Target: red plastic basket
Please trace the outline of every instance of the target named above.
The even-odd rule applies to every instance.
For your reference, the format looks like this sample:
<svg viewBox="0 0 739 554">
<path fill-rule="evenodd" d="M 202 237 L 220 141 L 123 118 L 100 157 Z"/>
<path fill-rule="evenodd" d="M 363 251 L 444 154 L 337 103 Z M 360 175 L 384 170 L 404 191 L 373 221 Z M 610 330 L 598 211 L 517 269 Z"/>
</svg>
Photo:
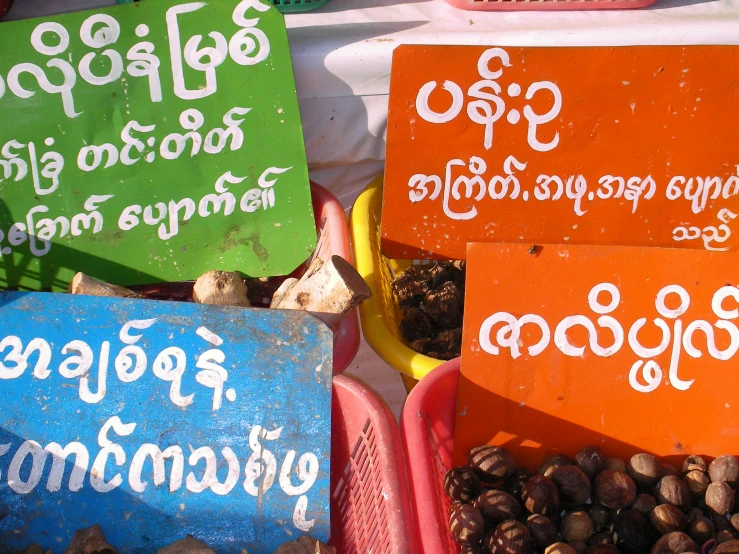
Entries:
<svg viewBox="0 0 739 554">
<path fill-rule="evenodd" d="M 311 182 L 311 193 L 316 226 L 318 233 L 318 242 L 314 253 L 309 260 L 294 271 L 290 276 L 272 277 L 263 282 L 250 282 L 248 295 L 251 305 L 257 307 L 268 307 L 274 293 L 287 277 L 300 277 L 316 256 L 327 260 L 334 254 L 352 262 L 352 252 L 350 246 L 348 225 L 345 213 L 339 201 L 330 193 L 318 184 Z M 334 327 L 333 369 L 335 374 L 343 372 L 354 358 L 359 348 L 360 340 L 359 313 L 356 308 Z M 192 292 L 194 281 L 177 283 L 165 283 L 131 287 L 150 299 L 173 299 L 181 301 L 192 301 Z"/>
<path fill-rule="evenodd" d="M 346 376 L 335 376 L 333 382 L 331 479 L 331 545 L 337 548 L 339 554 L 414 554 L 419 552 L 414 533 L 414 525 L 408 496 L 406 475 L 399 432 L 392 414 L 380 398 L 363 384 Z"/>
<path fill-rule="evenodd" d="M 530 10 L 590 10 L 613 9 L 629 9 L 642 8 L 654 4 L 657 0 L 445 0 L 450 4 L 460 9 L 485 11 Z"/>
<path fill-rule="evenodd" d="M 420 552 L 424 554 L 458 554 L 459 548 L 450 536 L 448 525 L 450 501 L 444 492 L 443 483 L 444 474 L 450 469 L 453 448 L 457 389 L 459 377 L 460 362 L 458 358 L 443 364 L 424 377 L 408 396 L 401 418 L 401 430 L 410 479 L 411 498 L 416 522 Z"/>
</svg>

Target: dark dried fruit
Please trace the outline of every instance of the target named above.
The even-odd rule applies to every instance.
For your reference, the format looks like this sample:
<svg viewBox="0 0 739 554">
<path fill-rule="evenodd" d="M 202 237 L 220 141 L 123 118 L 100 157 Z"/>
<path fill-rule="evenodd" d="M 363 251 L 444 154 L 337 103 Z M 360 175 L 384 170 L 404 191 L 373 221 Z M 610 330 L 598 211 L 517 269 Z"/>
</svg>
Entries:
<svg viewBox="0 0 739 554">
<path fill-rule="evenodd" d="M 597 446 L 590 446 L 582 449 L 575 455 L 575 465 L 590 479 L 594 478 L 599 473 L 605 469 L 606 458 Z"/>
<path fill-rule="evenodd" d="M 714 537 L 714 526 L 710 519 L 703 517 L 698 517 L 692 522 L 691 522 L 688 528 L 688 533 L 690 537 L 700 545 Z"/>
<path fill-rule="evenodd" d="M 468 465 L 472 468 L 481 480 L 485 483 L 495 483 L 503 481 L 512 474 L 515 468 L 515 464 L 510 454 L 504 449 L 500 447 L 488 445 L 483 445 L 471 449 L 467 456 Z"/>
<path fill-rule="evenodd" d="M 732 530 L 726 529 L 725 530 L 717 531 L 715 536 L 717 543 L 722 544 L 728 542 L 735 541 L 736 537 Z M 719 549 L 717 548 L 714 553 Z"/>
<path fill-rule="evenodd" d="M 678 474 L 677 468 L 674 465 L 670 464 L 663 464 L 662 467 L 662 475 L 665 476 L 677 476 Z"/>
<path fill-rule="evenodd" d="M 588 512 L 592 522 L 594 531 L 597 533 L 605 530 L 609 526 L 611 517 L 610 512 L 607 508 L 599 504 L 595 504 L 589 507 Z"/>
<path fill-rule="evenodd" d="M 625 473 L 627 472 L 627 463 L 623 460 L 619 458 L 615 458 L 611 457 L 612 458 L 606 458 L 604 468 L 604 470 L 608 470 L 619 471 Z"/>
<path fill-rule="evenodd" d="M 699 497 L 704 495 L 710 483 L 708 476 L 703 472 L 699 470 L 691 470 L 685 475 L 684 480 L 691 493 L 694 497 Z"/>
<path fill-rule="evenodd" d="M 526 483 L 531 476 L 531 473 L 525 468 L 520 467 L 515 469 L 513 473 L 505 482 L 503 486 L 503 489 L 515 498 L 520 501 L 522 491 Z"/>
<path fill-rule="evenodd" d="M 690 523 L 699 517 L 704 517 L 704 513 L 701 509 L 696 507 L 692 507 L 687 513 L 687 518 Z"/>
<path fill-rule="evenodd" d="M 478 494 L 480 486 L 480 481 L 476 474 L 469 468 L 465 466 L 450 469 L 446 474 L 444 478 L 444 489 L 449 498 L 457 502 L 468 502 Z"/>
<path fill-rule="evenodd" d="M 435 352 L 438 354 L 435 357 L 439 359 L 449 360 L 459 357 L 461 353 L 462 329 L 458 328 L 441 331 L 432 341 L 429 348 L 429 352 Z"/>
<path fill-rule="evenodd" d="M 637 495 L 635 500 L 632 504 L 630 508 L 640 513 L 646 517 L 648 517 L 652 511 L 657 505 L 655 498 L 648 494 L 642 493 Z"/>
<path fill-rule="evenodd" d="M 460 554 L 485 554 L 485 550 L 480 546 L 473 546 L 465 545 L 460 547 Z"/>
<path fill-rule="evenodd" d="M 600 544 L 598 545 L 590 546 L 585 550 L 585 554 L 620 554 L 619 549 L 615 545 L 611 544 Z"/>
<path fill-rule="evenodd" d="M 627 473 L 639 487 L 646 488 L 650 487 L 656 484 L 658 480 L 662 477 L 662 465 L 656 456 L 648 453 L 641 453 L 633 456 L 630 460 L 627 467 Z"/>
<path fill-rule="evenodd" d="M 721 481 L 711 483 L 706 490 L 705 500 L 708 507 L 715 515 L 724 515 L 730 513 L 734 506 L 734 491 L 728 482 Z"/>
<path fill-rule="evenodd" d="M 684 461 L 682 468 L 682 472 L 686 473 L 697 470 L 699 471 L 706 472 L 707 470 L 707 465 L 703 458 L 699 456 L 695 455 L 689 455 Z"/>
<path fill-rule="evenodd" d="M 517 500 L 507 493 L 499 490 L 488 490 L 481 493 L 473 502 L 473 506 L 479 510 L 487 524 L 494 526 L 504 521 L 511 519 L 516 519 L 521 513 L 521 507 Z"/>
<path fill-rule="evenodd" d="M 730 521 L 725 515 L 719 515 L 714 513 L 710 513 L 710 518 L 714 524 L 714 526 L 716 531 L 725 530 L 732 528 Z"/>
<path fill-rule="evenodd" d="M 552 481 L 542 475 L 533 475 L 527 482 L 522 492 L 522 501 L 526 510 L 533 514 L 541 514 L 546 516 L 550 516 L 558 514 L 559 502 L 559 497 L 558 490 Z"/>
<path fill-rule="evenodd" d="M 437 261 L 426 271 L 431 280 L 430 287 L 431 289 L 435 289 L 447 282 L 453 281 L 457 278 L 459 271 L 453 264 L 452 262 L 446 261 Z"/>
<path fill-rule="evenodd" d="M 680 532 L 675 532 L 662 536 L 654 545 L 650 551 L 650 554 L 681 554 L 695 552 L 699 552 L 699 546 L 687 534 Z"/>
<path fill-rule="evenodd" d="M 587 543 L 584 541 L 574 541 L 568 544 L 574 549 L 577 554 L 583 554 L 588 548 Z"/>
<path fill-rule="evenodd" d="M 575 507 L 584 504 L 589 497 L 591 492 L 591 487 L 590 480 L 586 474 L 576 466 L 570 465 L 562 465 L 554 468 L 549 474 L 549 477 L 559 489 L 560 499 L 564 506 Z"/>
<path fill-rule="evenodd" d="M 560 536 L 556 526 L 552 522 L 549 518 L 539 514 L 535 514 L 528 517 L 526 521 L 526 525 L 531 539 L 532 546 L 539 551 L 543 550 L 560 540 Z"/>
<path fill-rule="evenodd" d="M 636 487 L 634 482 L 628 475 L 621 472 L 610 470 L 605 470 L 596 477 L 594 483 L 594 492 L 599 502 L 608 508 L 619 509 L 627 507 L 635 500 L 636 494 Z"/>
<path fill-rule="evenodd" d="M 563 542 L 559 542 L 551 545 L 545 549 L 544 554 L 577 554 L 576 550 L 568 544 Z"/>
<path fill-rule="evenodd" d="M 423 304 L 426 312 L 434 322 L 444 329 L 451 329 L 460 327 L 462 320 L 462 314 L 464 298 L 463 295 L 454 283 L 448 282 L 442 285 L 437 289 L 428 291 L 423 300 Z"/>
<path fill-rule="evenodd" d="M 729 540 L 721 542 L 720 543 L 713 552 L 713 554 L 730 554 L 739 553 L 739 540 L 733 539 L 729 539 Z"/>
<path fill-rule="evenodd" d="M 402 308 L 418 307 L 428 291 L 431 280 L 423 267 L 419 266 L 411 266 L 401 275 L 391 283 L 391 288 L 398 299 L 398 304 Z"/>
<path fill-rule="evenodd" d="M 434 325 L 429 316 L 420 309 L 416 307 L 412 307 L 406 313 L 399 324 L 399 328 L 402 338 L 407 342 L 412 342 L 419 339 L 430 337 L 434 332 Z"/>
<path fill-rule="evenodd" d="M 497 526 L 492 536 L 488 545 L 491 551 L 497 554 L 528 554 L 531 549 L 531 544 L 529 534 L 525 525 L 515 520 L 510 520 L 502 523 Z"/>
<path fill-rule="evenodd" d="M 671 475 L 662 478 L 659 482 L 655 491 L 655 496 L 658 503 L 662 504 L 666 503 L 674 506 L 686 512 L 691 503 L 691 493 L 686 483 L 676 476 Z"/>
<path fill-rule="evenodd" d="M 722 455 L 713 460 L 709 466 L 708 470 L 710 478 L 712 482 L 719 482 L 724 481 L 729 483 L 732 487 L 736 487 L 737 483 L 739 480 L 739 463 L 733 455 Z"/>
<path fill-rule="evenodd" d="M 613 538 L 611 533 L 607 531 L 601 531 L 603 532 L 594 533 L 591 537 L 587 542 L 589 547 L 594 546 L 608 544 L 613 544 Z"/>
<path fill-rule="evenodd" d="M 463 505 L 452 512 L 450 516 L 449 525 L 452 538 L 458 543 L 464 545 L 473 545 L 478 543 L 482 540 L 484 533 L 484 522 L 481 513 L 475 508 L 469 505 Z"/>
<path fill-rule="evenodd" d="M 576 541 L 586 541 L 593 535 L 593 525 L 587 513 L 583 511 L 569 512 L 562 518 L 561 531 L 563 539 L 569 543 Z"/>
<path fill-rule="evenodd" d="M 662 535 L 677 531 L 684 531 L 688 525 L 687 517 L 677 508 L 670 504 L 663 504 L 654 508 L 649 517 L 653 527 Z"/>
<path fill-rule="evenodd" d="M 432 339 L 428 338 L 422 338 L 409 343 L 408 347 L 416 352 L 427 355 L 434 350 L 434 343 Z"/>
<path fill-rule="evenodd" d="M 553 454 L 544 459 L 544 460 L 537 470 L 537 473 L 544 476 L 549 477 L 550 473 L 557 467 L 564 465 L 572 465 L 571 460 L 566 456 L 562 454 Z"/>
<path fill-rule="evenodd" d="M 639 513 L 632 510 L 622 510 L 613 519 L 613 533 L 615 545 L 625 551 L 631 553 L 641 553 L 646 551 L 652 543 L 652 532 L 649 523 L 646 518 Z"/>
</svg>

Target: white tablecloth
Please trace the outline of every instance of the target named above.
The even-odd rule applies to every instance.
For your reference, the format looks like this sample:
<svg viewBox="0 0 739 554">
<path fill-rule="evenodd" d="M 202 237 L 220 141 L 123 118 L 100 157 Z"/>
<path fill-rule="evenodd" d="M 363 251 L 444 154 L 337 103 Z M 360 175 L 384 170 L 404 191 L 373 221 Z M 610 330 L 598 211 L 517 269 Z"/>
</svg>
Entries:
<svg viewBox="0 0 739 554">
<path fill-rule="evenodd" d="M 393 49 L 400 44 L 446 44 L 560 46 L 739 44 L 739 0 L 660 0 L 652 7 L 638 10 L 543 12 L 468 12 L 455 9 L 441 0 L 333 0 L 320 11 L 286 16 L 308 156 L 312 177 L 335 193 L 348 210 L 362 188 L 383 170 L 390 70 Z M 399 377 L 364 344 L 349 371 L 365 379 L 382 394 L 397 414 L 405 396 Z M 22 18 L 115 4 L 114 0 L 17 0 L 11 18 Z"/>
</svg>

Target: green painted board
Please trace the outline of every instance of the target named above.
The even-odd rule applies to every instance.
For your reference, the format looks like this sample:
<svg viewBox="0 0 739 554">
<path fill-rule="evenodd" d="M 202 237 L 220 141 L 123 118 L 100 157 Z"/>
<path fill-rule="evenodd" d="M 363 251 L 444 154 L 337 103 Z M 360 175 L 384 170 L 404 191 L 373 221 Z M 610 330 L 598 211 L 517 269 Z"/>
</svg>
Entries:
<svg viewBox="0 0 739 554">
<path fill-rule="evenodd" d="M 210 269 L 236 270 L 251 276 L 286 275 L 307 259 L 315 247 L 316 237 L 301 124 L 284 19 L 275 8 L 260 0 L 213 0 L 205 2 L 150 0 L 128 5 L 0 25 L 0 286 L 34 290 L 63 290 L 77 270 L 116 284 L 129 285 L 193 279 Z"/>
</svg>

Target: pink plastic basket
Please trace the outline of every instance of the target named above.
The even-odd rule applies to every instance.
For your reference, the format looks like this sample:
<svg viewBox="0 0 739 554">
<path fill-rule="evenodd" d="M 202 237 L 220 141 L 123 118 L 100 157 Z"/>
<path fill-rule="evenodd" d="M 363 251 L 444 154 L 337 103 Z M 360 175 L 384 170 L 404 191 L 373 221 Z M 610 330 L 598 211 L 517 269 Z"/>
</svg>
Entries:
<svg viewBox="0 0 739 554">
<path fill-rule="evenodd" d="M 333 382 L 331 479 L 331 545 L 336 547 L 340 554 L 414 554 L 418 552 L 407 488 L 407 483 L 401 443 L 397 425 L 388 408 L 376 394 L 359 382 L 346 376 L 335 376 Z"/>
<path fill-rule="evenodd" d="M 613 9 L 629 9 L 642 8 L 654 4 L 657 0 L 445 0 L 451 5 L 463 10 L 496 11 L 535 10 L 590 10 Z"/>
<path fill-rule="evenodd" d="M 250 283 L 248 295 L 251 305 L 257 307 L 268 307 L 274 293 L 287 277 L 300 277 L 316 256 L 326 260 L 335 254 L 351 262 L 352 252 L 350 247 L 348 225 L 345 213 L 339 201 L 330 193 L 318 184 L 311 182 L 311 193 L 318 238 L 317 247 L 309 260 L 294 271 L 290 276 L 272 277 L 265 282 Z M 334 335 L 333 367 L 335 375 L 343 372 L 354 358 L 359 348 L 360 340 L 359 313 L 357 308 L 349 314 L 333 329 Z M 172 299 L 182 301 L 192 301 L 192 290 L 194 282 L 167 283 L 130 287 L 151 299 Z"/>
<path fill-rule="evenodd" d="M 425 554 L 458 554 L 459 549 L 450 536 L 448 525 L 450 501 L 444 492 L 443 483 L 444 474 L 450 469 L 453 447 L 457 389 L 459 377 L 460 362 L 458 358 L 443 364 L 424 377 L 408 396 L 401 418 L 401 430 L 410 479 L 411 496 L 420 547 L 419 552 Z"/>
</svg>

